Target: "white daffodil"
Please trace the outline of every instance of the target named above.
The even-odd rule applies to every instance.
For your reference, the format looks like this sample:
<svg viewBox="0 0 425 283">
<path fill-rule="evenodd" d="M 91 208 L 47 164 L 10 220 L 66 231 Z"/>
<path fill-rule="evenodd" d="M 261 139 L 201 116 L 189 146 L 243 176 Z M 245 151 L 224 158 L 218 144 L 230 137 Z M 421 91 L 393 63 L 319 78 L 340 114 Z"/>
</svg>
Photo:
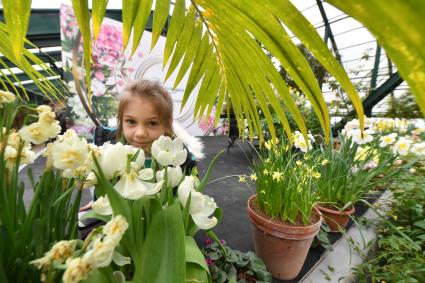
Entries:
<svg viewBox="0 0 425 283">
<path fill-rule="evenodd" d="M 152 183 L 144 181 L 140 179 L 138 174 L 136 171 L 130 170 L 130 172 L 126 172 L 122 174 L 119 181 L 115 184 L 114 188 L 123 198 L 135 200 L 147 195 L 152 195 L 160 191 L 162 187 L 163 181 L 156 183 Z"/>
<path fill-rule="evenodd" d="M 47 129 L 46 125 L 38 122 L 36 122 L 26 126 L 22 127 L 19 131 L 21 138 L 27 142 L 37 144 L 41 144 L 45 142 L 50 138 L 52 138 L 56 136 L 51 137 L 48 135 L 52 132 Z"/>
<path fill-rule="evenodd" d="M 384 136 L 383 135 L 380 139 L 380 147 L 385 147 L 392 144 L 396 141 L 397 133 L 391 133 L 391 134 Z"/>
<path fill-rule="evenodd" d="M 370 142 L 373 140 L 373 136 L 372 135 L 374 132 L 371 130 L 364 130 L 362 133 L 360 129 L 356 129 L 351 132 L 351 136 L 354 142 L 360 145 L 363 144 L 365 144 Z"/>
<path fill-rule="evenodd" d="M 413 145 L 410 150 L 411 152 L 412 153 L 418 156 L 425 156 L 425 142 L 421 142 Z"/>
<path fill-rule="evenodd" d="M 93 262 L 96 268 L 109 266 L 108 265 L 111 263 L 116 245 L 116 243 L 110 240 L 99 237 L 90 244 L 88 252 L 84 254 L 83 259 Z"/>
<path fill-rule="evenodd" d="M 80 166 L 84 164 L 89 156 L 89 152 L 88 148 L 87 141 L 78 137 L 74 130 L 69 129 L 65 134 L 54 143 L 51 149 L 52 151 L 53 167 L 64 170 L 68 169 L 73 170 Z"/>
<path fill-rule="evenodd" d="M 15 101 L 16 97 L 13 93 L 5 91 L 0 90 L 0 108 L 2 108 L 2 104 L 6 103 L 10 103 Z"/>
<path fill-rule="evenodd" d="M 109 222 L 104 225 L 103 230 L 102 230 L 104 235 L 105 234 L 108 239 L 112 241 L 117 245 L 121 239 L 123 235 L 128 228 L 129 225 L 126 219 L 126 218 L 121 215 L 116 215 L 118 216 L 113 217 Z"/>
<path fill-rule="evenodd" d="M 94 262 L 90 259 L 77 257 L 70 260 L 66 262 L 67 268 L 62 277 L 63 283 L 77 283 L 87 278 L 92 271 L 94 270 L 95 266 Z"/>
<path fill-rule="evenodd" d="M 97 184 L 98 182 L 96 174 L 94 172 L 90 172 L 87 176 L 83 186 L 84 188 L 88 188 L 93 186 Z"/>
<path fill-rule="evenodd" d="M 191 198 L 189 212 L 192 218 L 195 223 L 200 229 L 207 230 L 213 228 L 217 224 L 218 220 L 214 217 L 209 218 L 213 214 L 217 207 L 217 205 L 214 200 L 214 199 L 195 190 L 195 188 L 198 182 L 193 176 L 186 176 L 182 183 L 180 185 L 178 189 L 178 195 L 180 202 L 184 205 L 186 205 L 189 197 Z"/>
<path fill-rule="evenodd" d="M 396 154 L 403 156 L 407 155 L 411 144 L 411 141 L 403 137 L 402 137 L 394 144 L 393 149 L 393 153 Z"/>
<path fill-rule="evenodd" d="M 107 196 L 100 196 L 94 203 L 93 201 L 92 207 L 93 211 L 100 215 L 106 215 L 104 216 L 110 215 L 113 213 L 110 202 Z"/>
<path fill-rule="evenodd" d="M 173 188 L 180 184 L 181 181 L 183 176 L 182 170 L 180 166 L 172 167 L 168 166 L 167 170 L 167 174 L 168 186 Z M 158 181 L 160 181 L 164 180 L 165 169 L 156 172 L 156 177 Z"/>
<path fill-rule="evenodd" d="M 173 140 L 169 137 L 165 136 L 161 136 L 158 140 L 154 141 L 151 148 L 152 156 L 156 159 L 159 164 L 163 166 L 167 166 L 171 165 L 174 166 L 178 166 L 182 164 L 186 161 L 187 155 L 187 150 L 184 148 L 182 140 L 178 137 Z"/>
<path fill-rule="evenodd" d="M 307 152 L 308 150 L 312 149 L 312 145 L 310 139 L 313 139 L 312 135 L 309 132 L 308 136 L 309 140 L 306 141 L 304 137 L 301 132 L 297 131 L 295 131 L 295 133 L 293 135 L 294 142 L 294 146 L 299 149 L 303 152 Z"/>
</svg>

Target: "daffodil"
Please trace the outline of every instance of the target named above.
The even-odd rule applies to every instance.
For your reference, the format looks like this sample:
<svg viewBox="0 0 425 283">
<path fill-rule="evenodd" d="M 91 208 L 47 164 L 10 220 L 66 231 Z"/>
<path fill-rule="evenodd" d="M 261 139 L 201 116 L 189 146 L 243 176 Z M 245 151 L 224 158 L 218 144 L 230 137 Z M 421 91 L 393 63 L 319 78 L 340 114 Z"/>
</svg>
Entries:
<svg viewBox="0 0 425 283">
<path fill-rule="evenodd" d="M 241 183 L 246 182 L 246 176 L 244 175 L 240 175 L 239 178 L 239 182 Z"/>
<path fill-rule="evenodd" d="M 94 262 L 90 259 L 85 259 L 81 258 L 77 257 L 79 258 L 74 258 L 70 260 L 66 263 L 67 267 L 63 275 L 62 279 L 64 283 L 77 283 L 87 278 L 92 271 L 94 270 L 95 266 Z"/>
<path fill-rule="evenodd" d="M 92 207 L 93 211 L 100 215 L 111 215 L 113 211 L 112 210 L 110 202 L 107 196 L 102 196 L 97 199 L 97 200 L 93 202 Z"/>
<path fill-rule="evenodd" d="M 283 178 L 283 173 L 278 171 L 274 171 L 272 175 L 272 179 L 278 181 L 282 180 Z"/>
<path fill-rule="evenodd" d="M 157 161 L 160 165 L 164 166 L 168 166 L 170 165 L 175 166 L 179 166 L 183 164 L 186 160 L 187 156 L 187 150 L 184 148 L 182 140 L 178 137 L 173 140 L 169 137 L 165 136 L 161 136 L 158 140 L 154 141 L 151 149 L 152 155 Z"/>
<path fill-rule="evenodd" d="M 360 145 L 368 143 L 372 141 L 373 140 L 373 136 L 372 135 L 374 132 L 371 130 L 364 130 L 363 132 L 359 129 L 357 129 L 352 131 L 351 136 L 354 142 Z"/>
<path fill-rule="evenodd" d="M 253 181 L 256 181 L 257 179 L 257 175 L 254 173 L 250 175 L 250 179 Z"/>
<path fill-rule="evenodd" d="M 298 160 L 297 159 L 296 164 L 297 166 L 301 166 L 302 165 L 302 161 Z"/>
<path fill-rule="evenodd" d="M 384 136 L 380 137 L 380 142 L 379 146 L 381 147 L 385 147 L 392 144 L 396 141 L 397 134 L 395 133 L 391 133 L 391 134 Z"/>
<path fill-rule="evenodd" d="M 402 156 L 407 155 L 411 144 L 411 141 L 403 137 L 402 137 L 394 144 L 393 148 L 393 152 L 394 154 L 398 154 Z"/>
<path fill-rule="evenodd" d="M 16 97 L 15 95 L 10 92 L 0 90 L 0 108 L 2 108 L 2 104 L 6 103 L 10 103 L 15 101 Z"/>
<path fill-rule="evenodd" d="M 327 159 L 325 159 L 321 161 L 321 165 L 323 166 L 329 163 L 329 160 Z"/>
</svg>

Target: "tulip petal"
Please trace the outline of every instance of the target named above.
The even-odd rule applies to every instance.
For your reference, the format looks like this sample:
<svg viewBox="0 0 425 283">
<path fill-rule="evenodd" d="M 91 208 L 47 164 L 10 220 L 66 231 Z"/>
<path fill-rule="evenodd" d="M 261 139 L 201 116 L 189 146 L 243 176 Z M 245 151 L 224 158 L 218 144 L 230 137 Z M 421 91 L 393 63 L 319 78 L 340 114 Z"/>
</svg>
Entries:
<svg viewBox="0 0 425 283">
<path fill-rule="evenodd" d="M 147 181 L 153 179 L 154 175 L 153 169 L 149 168 L 144 168 L 146 169 L 143 169 L 139 171 L 139 176 L 137 177 L 141 180 Z"/>
<path fill-rule="evenodd" d="M 111 215 L 112 213 L 112 209 L 109 200 L 107 196 L 100 196 L 94 203 L 93 201 L 92 207 L 93 211 L 100 215 Z"/>
<path fill-rule="evenodd" d="M 177 166 L 181 165 L 186 161 L 187 157 L 187 150 L 183 150 L 175 152 L 173 160 L 172 165 Z"/>
<path fill-rule="evenodd" d="M 218 221 L 216 217 L 209 218 L 203 215 L 199 214 L 194 214 L 193 213 L 192 218 L 195 223 L 199 228 L 204 230 L 208 230 L 212 228 L 216 225 Z"/>
</svg>

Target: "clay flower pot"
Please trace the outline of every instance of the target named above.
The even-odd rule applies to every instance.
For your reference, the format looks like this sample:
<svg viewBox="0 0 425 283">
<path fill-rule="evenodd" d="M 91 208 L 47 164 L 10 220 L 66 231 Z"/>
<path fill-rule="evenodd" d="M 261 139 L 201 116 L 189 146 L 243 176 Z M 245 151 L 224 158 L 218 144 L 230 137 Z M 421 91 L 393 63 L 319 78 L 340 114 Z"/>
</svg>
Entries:
<svg viewBox="0 0 425 283">
<path fill-rule="evenodd" d="M 307 226 L 299 226 L 277 220 L 272 219 L 266 215 L 256 206 L 256 195 L 252 195 L 248 201 L 248 214 L 252 223 L 255 248 L 256 253 L 264 262 L 269 272 L 276 278 L 282 280 L 287 280 L 294 279 L 299 273 L 303 265 L 310 247 L 315 236 L 319 231 L 322 221 L 321 213 L 315 207 L 312 216 L 312 224 Z"/>
<path fill-rule="evenodd" d="M 347 224 L 349 220 L 349 218 L 355 211 L 355 210 L 354 206 L 349 207 L 347 210 L 341 211 L 332 208 L 319 205 L 315 205 L 319 209 L 323 216 L 323 220 L 329 227 L 332 233 L 333 232 L 340 232 L 340 229 L 344 229 Z"/>
</svg>

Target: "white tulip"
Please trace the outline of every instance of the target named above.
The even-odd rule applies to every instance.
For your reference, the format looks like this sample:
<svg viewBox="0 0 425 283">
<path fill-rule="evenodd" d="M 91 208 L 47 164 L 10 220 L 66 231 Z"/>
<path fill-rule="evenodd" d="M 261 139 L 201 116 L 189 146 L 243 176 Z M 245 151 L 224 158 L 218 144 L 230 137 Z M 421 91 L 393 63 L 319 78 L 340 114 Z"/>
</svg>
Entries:
<svg viewBox="0 0 425 283">
<path fill-rule="evenodd" d="M 101 151 L 100 166 L 106 178 L 109 180 L 116 176 L 124 173 L 127 169 L 127 160 L 129 156 L 133 156 L 138 149 L 128 145 L 124 145 L 119 142 L 115 144 L 106 144 L 101 147 Z M 135 163 L 142 166 L 144 162 L 144 152 L 140 149 L 138 156 Z"/>
<path fill-rule="evenodd" d="M 163 166 L 167 166 L 171 165 L 174 166 L 178 166 L 182 164 L 186 161 L 187 155 L 187 150 L 184 148 L 182 140 L 178 137 L 173 140 L 169 137 L 165 136 L 161 136 L 158 140 L 154 141 L 151 148 L 152 156 L 156 159 L 159 164 Z"/>
<path fill-rule="evenodd" d="M 182 181 L 183 174 L 182 170 L 180 166 L 172 167 L 168 166 L 167 171 L 167 176 L 168 180 L 167 185 L 172 188 L 173 188 L 180 184 L 181 179 Z M 158 181 L 161 181 L 165 179 L 164 175 L 165 173 L 165 169 L 156 172 L 156 177 Z"/>
<path fill-rule="evenodd" d="M 218 221 L 215 217 L 208 218 L 213 214 L 217 207 L 217 205 L 214 200 L 214 199 L 195 190 L 197 184 L 197 180 L 192 176 L 186 176 L 182 183 L 180 185 L 178 189 L 178 195 L 180 202 L 184 205 L 186 205 L 189 197 L 191 198 L 189 212 L 192 218 L 195 223 L 200 229 L 207 230 L 212 228 L 216 225 Z"/>
<path fill-rule="evenodd" d="M 100 215 L 110 215 L 113 213 L 110 202 L 107 196 L 100 196 L 94 203 L 93 201 L 92 207 L 93 211 Z"/>
<path fill-rule="evenodd" d="M 162 187 L 163 181 L 156 183 L 152 183 L 144 181 L 139 179 L 137 172 L 133 171 L 128 172 L 130 173 L 125 173 L 121 176 L 119 181 L 115 184 L 114 188 L 123 198 L 135 200 L 147 195 L 151 195 L 155 194 L 160 191 Z"/>
</svg>

